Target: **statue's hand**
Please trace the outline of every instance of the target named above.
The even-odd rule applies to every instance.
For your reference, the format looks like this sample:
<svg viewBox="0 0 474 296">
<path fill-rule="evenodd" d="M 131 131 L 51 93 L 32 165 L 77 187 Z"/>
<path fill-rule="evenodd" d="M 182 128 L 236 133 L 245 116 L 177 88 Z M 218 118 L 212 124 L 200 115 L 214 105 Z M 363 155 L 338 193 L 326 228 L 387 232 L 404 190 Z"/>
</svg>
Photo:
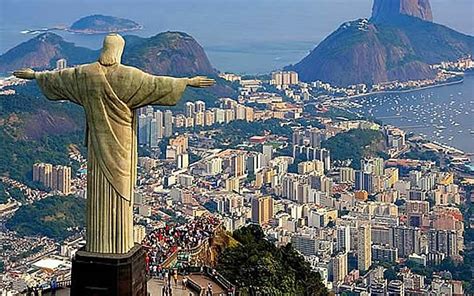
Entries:
<svg viewBox="0 0 474 296">
<path fill-rule="evenodd" d="M 35 79 L 35 71 L 29 68 L 25 68 L 27 69 L 23 69 L 15 71 L 13 73 L 14 76 L 21 79 Z"/>
<path fill-rule="evenodd" d="M 189 78 L 188 81 L 188 85 L 192 87 L 197 87 L 202 88 L 209 87 L 215 84 L 215 80 L 202 76 L 196 76 L 198 77 Z"/>
</svg>

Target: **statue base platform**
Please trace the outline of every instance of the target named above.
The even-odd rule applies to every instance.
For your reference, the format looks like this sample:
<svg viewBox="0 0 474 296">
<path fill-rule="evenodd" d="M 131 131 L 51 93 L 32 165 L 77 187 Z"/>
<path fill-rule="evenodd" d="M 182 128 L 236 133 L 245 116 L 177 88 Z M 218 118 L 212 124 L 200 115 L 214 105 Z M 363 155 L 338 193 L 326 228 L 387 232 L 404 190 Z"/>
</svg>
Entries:
<svg viewBox="0 0 474 296">
<path fill-rule="evenodd" d="M 142 246 L 136 244 L 135 247 L 125 254 L 111 254 L 93 253 L 87 252 L 82 249 L 76 252 L 75 257 L 72 261 L 71 290 L 70 296 L 147 296 L 146 267 L 146 253 Z"/>
</svg>

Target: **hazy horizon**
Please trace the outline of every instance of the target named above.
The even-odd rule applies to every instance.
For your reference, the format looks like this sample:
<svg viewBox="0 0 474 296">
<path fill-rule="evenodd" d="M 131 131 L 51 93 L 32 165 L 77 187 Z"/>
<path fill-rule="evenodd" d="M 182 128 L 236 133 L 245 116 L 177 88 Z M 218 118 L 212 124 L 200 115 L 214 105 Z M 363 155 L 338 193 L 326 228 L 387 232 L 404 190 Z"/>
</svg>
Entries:
<svg viewBox="0 0 474 296">
<path fill-rule="evenodd" d="M 253 1 L 249 0 L 233 1 L 206 0 L 202 1 L 182 0 L 175 1 L 167 0 L 158 1 L 142 0 L 132 2 L 105 0 L 98 1 L 48 0 L 39 1 L 35 0 L 2 0 L 0 7 L 0 52 L 4 53 L 9 49 L 33 37 L 27 34 L 20 34 L 21 30 L 36 29 L 58 25 L 69 25 L 81 17 L 93 14 L 103 14 L 128 18 L 145 25 L 143 30 L 130 33 L 141 36 L 151 36 L 164 31 L 183 31 L 193 36 L 205 49 L 213 66 L 222 71 L 229 71 L 253 73 L 263 73 L 298 61 L 343 22 L 363 17 L 370 17 L 372 0 L 283 0 L 275 1 L 267 0 Z M 443 24 L 467 34 L 474 35 L 474 22 L 472 15 L 474 11 L 474 4 L 472 0 L 431 0 L 435 22 Z M 67 41 L 91 48 L 100 48 L 102 36 L 95 36 L 61 33 Z"/>
</svg>

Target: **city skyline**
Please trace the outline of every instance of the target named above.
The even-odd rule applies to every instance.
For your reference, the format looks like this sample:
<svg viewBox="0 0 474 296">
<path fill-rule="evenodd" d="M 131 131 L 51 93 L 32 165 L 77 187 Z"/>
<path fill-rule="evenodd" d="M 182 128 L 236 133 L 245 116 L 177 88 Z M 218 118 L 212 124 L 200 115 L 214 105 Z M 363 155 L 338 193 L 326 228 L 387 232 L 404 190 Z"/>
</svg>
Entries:
<svg viewBox="0 0 474 296">
<path fill-rule="evenodd" d="M 387 5 L 386 0 L 257 1 L 250 7 L 249 0 L 228 2 L 205 0 L 199 6 L 189 1 L 139 1 L 133 9 L 124 10 L 129 1 L 84 1 L 81 5 L 66 1 L 70 9 L 60 14 L 60 3 L 34 20 L 27 17 L 40 4 L 29 1 L 18 3 L 18 19 L 0 32 L 0 39 L 9 38 L 8 49 L 27 39 L 31 40 L 0 56 L 0 69 L 15 69 L 14 75 L 0 78 L 0 294 L 10 296 L 38 292 L 63 292 L 90 287 L 112 290 L 120 280 L 134 293 L 150 292 L 151 296 L 188 295 L 424 295 L 460 295 L 474 293 L 474 210 L 474 132 L 473 53 L 472 19 L 466 11 L 473 4 L 464 0 L 396 0 L 405 5 Z M 44 28 L 76 20 L 93 9 L 99 13 L 111 5 L 110 14 L 139 22 L 143 30 L 128 32 L 127 20 L 92 15 L 82 34 Z M 120 31 L 106 36 L 102 53 L 74 46 L 69 41 L 94 48 L 103 30 Z M 117 268 L 107 263 L 110 272 L 91 276 L 103 262 L 117 260 Z M 107 60 L 107 46 L 125 47 L 125 51 Z M 10 12 L 16 1 L 6 0 L 2 5 Z M 82 92 L 80 86 L 87 80 L 95 86 Z M 168 32 L 149 37 L 169 28 L 187 32 Z M 131 33 L 148 38 L 119 37 Z M 97 160 L 111 153 L 105 165 Z M 458 28 L 464 35 L 437 23 Z M 91 121 L 99 112 L 103 122 Z M 128 266 L 134 273 L 117 272 Z M 245 7 L 249 14 L 236 17 Z M 21 34 L 19 30 L 41 29 Z"/>
</svg>

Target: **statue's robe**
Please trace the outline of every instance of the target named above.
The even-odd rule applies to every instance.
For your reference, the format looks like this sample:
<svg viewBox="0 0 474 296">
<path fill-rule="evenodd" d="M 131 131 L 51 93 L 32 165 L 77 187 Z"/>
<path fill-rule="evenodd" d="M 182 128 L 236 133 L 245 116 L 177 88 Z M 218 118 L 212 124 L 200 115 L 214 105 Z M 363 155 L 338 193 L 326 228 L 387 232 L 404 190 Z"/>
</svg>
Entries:
<svg viewBox="0 0 474 296">
<path fill-rule="evenodd" d="M 87 142 L 88 150 L 86 250 L 90 252 L 107 253 L 126 253 L 134 246 L 133 233 L 133 191 L 136 180 L 137 152 L 137 122 L 136 109 L 150 104 L 161 105 L 175 105 L 184 91 L 187 84 L 186 79 L 150 75 L 138 69 L 118 64 L 106 67 L 97 62 L 63 70 L 36 73 L 36 79 L 45 96 L 51 100 L 69 100 L 84 107 L 87 124 Z"/>
</svg>

